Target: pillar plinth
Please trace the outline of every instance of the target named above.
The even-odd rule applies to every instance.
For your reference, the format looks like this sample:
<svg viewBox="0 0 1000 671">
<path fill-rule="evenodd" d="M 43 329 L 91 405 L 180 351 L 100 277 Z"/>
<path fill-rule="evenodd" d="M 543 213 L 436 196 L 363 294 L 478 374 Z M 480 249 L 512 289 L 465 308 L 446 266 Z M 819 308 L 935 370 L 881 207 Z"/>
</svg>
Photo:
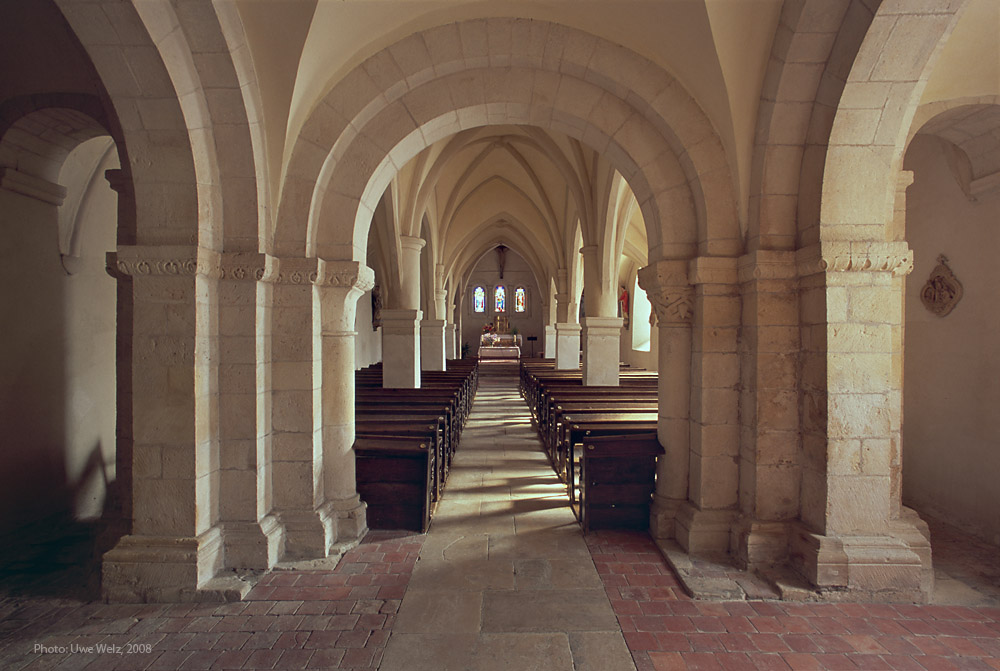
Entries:
<svg viewBox="0 0 1000 671">
<path fill-rule="evenodd" d="M 557 323 L 555 327 L 556 333 L 556 343 L 555 370 L 577 370 L 580 366 L 580 355 L 581 333 L 582 327 L 577 323 Z"/>
<path fill-rule="evenodd" d="M 422 311 L 410 309 L 383 310 L 382 341 L 383 363 L 383 388 L 419 388 L 421 379 L 420 323 L 422 318 Z"/>
<path fill-rule="evenodd" d="M 544 328 L 544 332 L 543 355 L 545 358 L 554 359 L 556 358 L 556 351 L 557 333 L 555 325 L 546 325 Z"/>
<path fill-rule="evenodd" d="M 582 373 L 584 386 L 619 386 L 619 364 L 621 329 L 624 320 L 618 317 L 585 317 L 582 326 L 583 352 Z"/>
<path fill-rule="evenodd" d="M 420 324 L 421 370 L 436 371 L 444 371 L 446 367 L 446 329 L 447 323 L 443 320 L 421 320 Z"/>
</svg>

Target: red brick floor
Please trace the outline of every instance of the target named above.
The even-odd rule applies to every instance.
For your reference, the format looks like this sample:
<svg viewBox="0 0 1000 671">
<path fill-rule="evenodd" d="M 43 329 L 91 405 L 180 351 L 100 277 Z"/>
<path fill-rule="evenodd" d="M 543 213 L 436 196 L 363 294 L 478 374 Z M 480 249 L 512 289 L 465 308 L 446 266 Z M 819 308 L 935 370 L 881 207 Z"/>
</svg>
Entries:
<svg viewBox="0 0 1000 671">
<path fill-rule="evenodd" d="M 585 537 L 639 671 L 695 671 L 880 670 L 926 671 L 1000 669 L 1000 609 L 925 605 L 895 605 L 856 603 L 795 603 L 767 601 L 712 602 L 689 599 L 647 534 L 627 532 L 597 532 Z"/>
<path fill-rule="evenodd" d="M 142 605 L 109 605 L 54 599 L 0 599 L 0 670 L 9 671 L 44 669 L 130 670 L 247 669 L 377 669 L 398 608 L 425 537 L 407 533 L 371 532 L 362 544 L 347 553 L 334 571 L 275 571 L 263 577 L 244 602 L 220 604 Z"/>
</svg>

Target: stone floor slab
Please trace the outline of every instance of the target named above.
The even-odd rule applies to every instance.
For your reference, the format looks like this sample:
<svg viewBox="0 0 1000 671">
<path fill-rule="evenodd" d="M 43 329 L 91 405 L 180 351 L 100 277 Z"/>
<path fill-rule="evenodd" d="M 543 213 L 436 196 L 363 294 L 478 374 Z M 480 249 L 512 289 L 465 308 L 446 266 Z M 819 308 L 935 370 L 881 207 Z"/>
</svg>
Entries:
<svg viewBox="0 0 1000 671">
<path fill-rule="evenodd" d="M 482 630 L 488 632 L 560 632 L 583 631 L 614 631 L 618 629 L 618 624 L 604 589 L 542 590 L 529 589 L 510 592 L 485 592 L 483 603 Z"/>
</svg>

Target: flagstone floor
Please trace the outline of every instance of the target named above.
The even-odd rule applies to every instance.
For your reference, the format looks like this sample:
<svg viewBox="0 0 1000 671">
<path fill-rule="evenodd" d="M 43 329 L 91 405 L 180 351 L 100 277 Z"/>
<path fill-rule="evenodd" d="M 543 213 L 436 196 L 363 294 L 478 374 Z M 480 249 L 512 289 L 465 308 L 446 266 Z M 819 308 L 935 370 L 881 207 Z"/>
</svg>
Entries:
<svg viewBox="0 0 1000 671">
<path fill-rule="evenodd" d="M 59 593 L 57 578 L 0 593 L 0 669 L 314 669 L 588 671 L 899 669 L 918 671 L 1000 669 L 1000 611 L 994 599 L 996 557 L 989 546 L 963 543 L 961 533 L 931 526 L 942 540 L 943 578 L 953 600 L 987 605 L 896 605 L 853 603 L 788 603 L 773 601 L 697 601 L 689 598 L 647 534 L 630 532 L 582 533 L 565 501 L 564 491 L 544 459 L 508 364 L 484 364 L 479 393 L 446 489 L 428 534 L 373 531 L 333 569 L 276 571 L 263 576 L 246 601 L 226 604 L 112 605 L 93 602 L 73 591 Z"/>
</svg>

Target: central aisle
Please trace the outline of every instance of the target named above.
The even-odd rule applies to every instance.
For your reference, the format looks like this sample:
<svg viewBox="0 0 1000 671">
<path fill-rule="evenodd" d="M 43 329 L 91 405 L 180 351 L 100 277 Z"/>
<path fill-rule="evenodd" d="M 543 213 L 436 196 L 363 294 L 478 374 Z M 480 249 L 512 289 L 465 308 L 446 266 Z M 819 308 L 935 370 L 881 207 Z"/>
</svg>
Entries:
<svg viewBox="0 0 1000 671">
<path fill-rule="evenodd" d="M 481 363 L 479 391 L 453 463 L 453 469 L 396 618 L 380 669 L 384 671 L 461 670 L 634 671 L 635 667 L 599 575 L 566 498 L 565 491 L 546 460 L 526 406 L 518 393 L 516 368 L 508 362 Z"/>
</svg>

